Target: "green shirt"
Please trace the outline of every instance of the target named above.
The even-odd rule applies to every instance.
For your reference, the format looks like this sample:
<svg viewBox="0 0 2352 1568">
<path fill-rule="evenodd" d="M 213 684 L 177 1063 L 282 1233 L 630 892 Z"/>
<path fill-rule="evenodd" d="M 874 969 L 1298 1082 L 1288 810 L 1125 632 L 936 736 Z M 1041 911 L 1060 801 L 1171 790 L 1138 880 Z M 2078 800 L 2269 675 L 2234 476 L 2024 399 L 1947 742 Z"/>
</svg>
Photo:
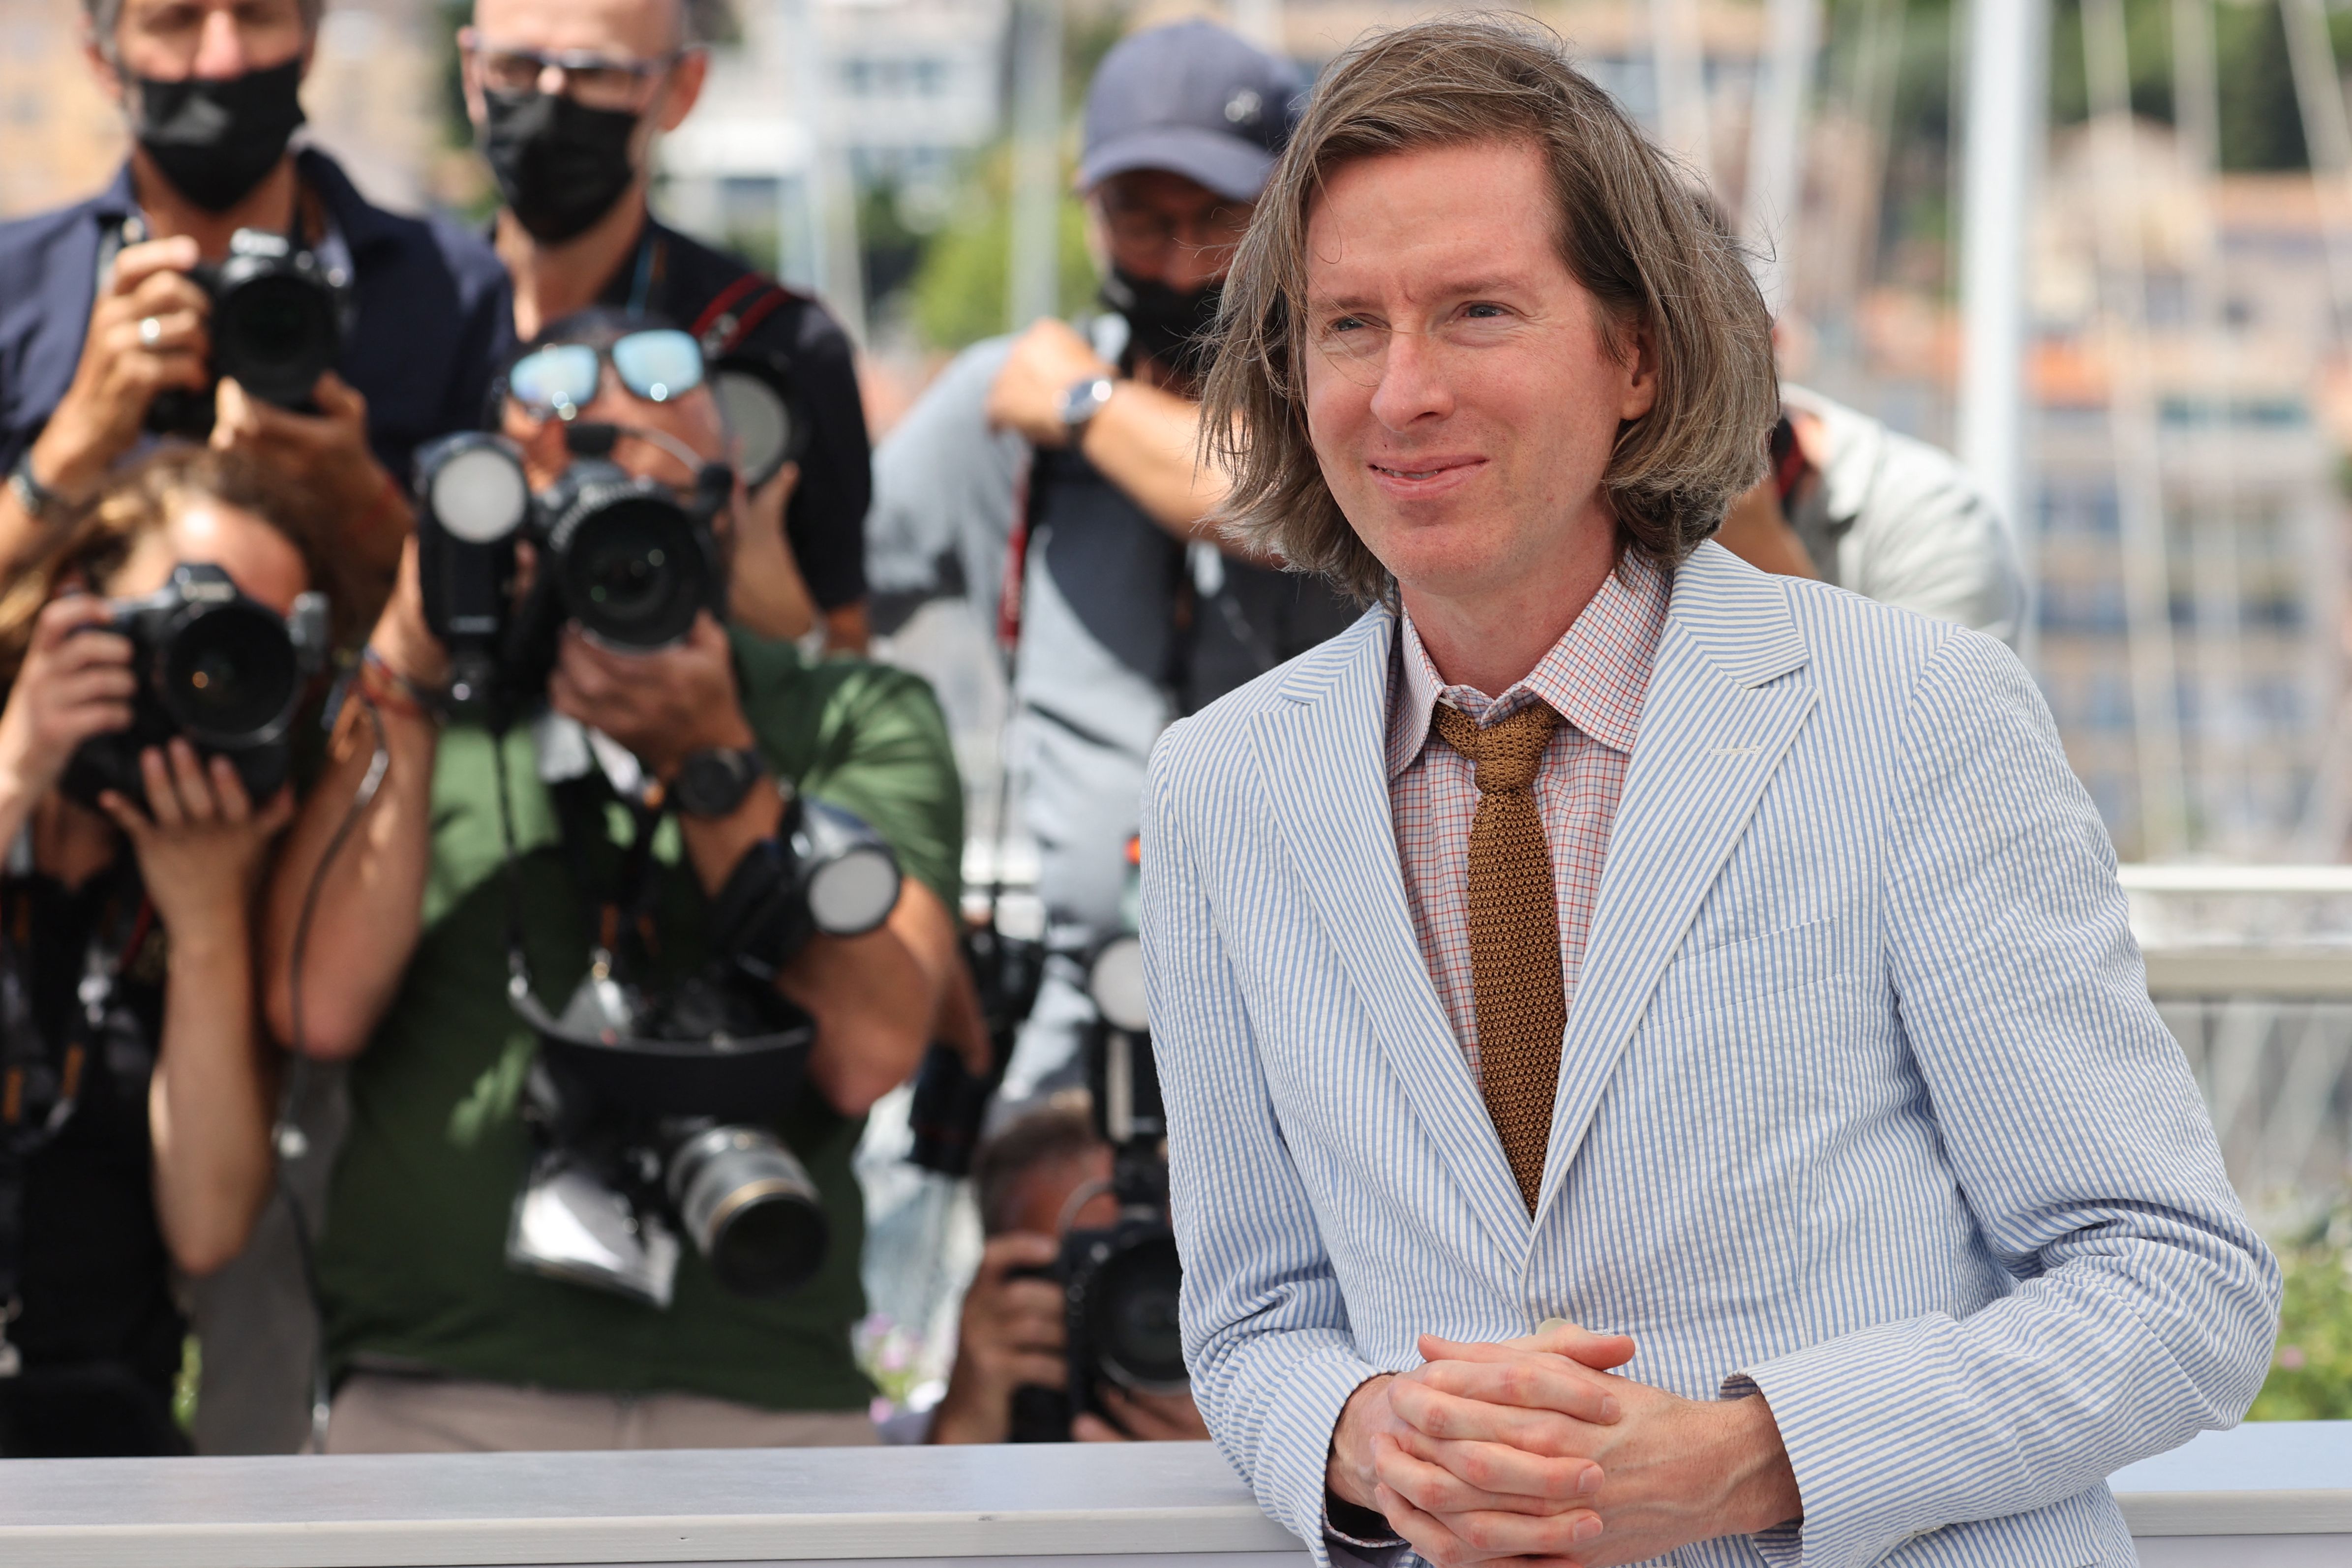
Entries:
<svg viewBox="0 0 2352 1568">
<path fill-rule="evenodd" d="M 864 1211 L 850 1160 L 864 1122 L 835 1112 L 813 1089 L 776 1127 L 822 1192 L 832 1232 L 823 1269 L 809 1285 L 782 1300 L 756 1301 L 723 1291 L 688 1243 L 668 1310 L 511 1269 L 504 1257 L 510 1212 L 532 1150 L 516 1107 L 534 1044 L 505 1000 L 507 908 L 490 736 L 481 729 L 453 725 L 440 739 L 431 808 L 433 847 L 419 945 L 390 1010 L 350 1074 L 351 1126 L 334 1173 L 318 1263 L 331 1370 L 339 1379 L 357 1357 L 514 1384 L 621 1392 L 683 1391 L 786 1411 L 862 1409 L 873 1392 L 851 1356 L 850 1328 L 865 1312 L 859 1273 Z M 961 788 L 944 721 L 928 684 L 908 673 L 850 659 L 806 662 L 793 647 L 733 634 L 742 707 L 774 775 L 864 818 L 890 842 L 905 870 L 956 908 L 962 833 Z M 541 1002 L 559 1011 L 585 970 L 593 899 L 573 887 L 527 729 L 506 739 L 529 958 Z M 669 821 L 656 837 L 661 963 L 673 977 L 704 963 L 707 902 Z"/>
</svg>

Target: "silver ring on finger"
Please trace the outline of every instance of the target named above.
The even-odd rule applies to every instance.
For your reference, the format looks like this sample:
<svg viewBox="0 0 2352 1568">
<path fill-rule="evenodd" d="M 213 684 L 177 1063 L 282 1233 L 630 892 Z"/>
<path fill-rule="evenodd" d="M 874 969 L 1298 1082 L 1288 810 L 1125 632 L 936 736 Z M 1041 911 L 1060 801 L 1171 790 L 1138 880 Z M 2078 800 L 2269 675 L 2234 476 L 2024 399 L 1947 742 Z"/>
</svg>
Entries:
<svg viewBox="0 0 2352 1568">
<path fill-rule="evenodd" d="M 140 319 L 137 330 L 140 343 L 144 347 L 152 348 L 159 342 L 163 333 L 163 325 L 159 318 L 152 316 Z"/>
</svg>

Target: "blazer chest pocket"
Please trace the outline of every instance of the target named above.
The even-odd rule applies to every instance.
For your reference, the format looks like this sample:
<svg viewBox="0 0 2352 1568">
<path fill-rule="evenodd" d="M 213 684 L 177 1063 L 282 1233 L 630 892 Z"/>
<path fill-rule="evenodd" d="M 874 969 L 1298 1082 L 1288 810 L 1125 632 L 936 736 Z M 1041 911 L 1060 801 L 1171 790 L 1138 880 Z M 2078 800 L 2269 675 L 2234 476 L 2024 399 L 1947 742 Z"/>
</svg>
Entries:
<svg viewBox="0 0 2352 1568">
<path fill-rule="evenodd" d="M 1854 933 L 1836 916 L 1824 916 L 1765 932 L 1683 952 L 1664 970 L 1651 1011 L 1651 1016 L 1713 1012 L 1753 1005 L 1761 1001 L 1815 984 L 1853 966 Z"/>
</svg>

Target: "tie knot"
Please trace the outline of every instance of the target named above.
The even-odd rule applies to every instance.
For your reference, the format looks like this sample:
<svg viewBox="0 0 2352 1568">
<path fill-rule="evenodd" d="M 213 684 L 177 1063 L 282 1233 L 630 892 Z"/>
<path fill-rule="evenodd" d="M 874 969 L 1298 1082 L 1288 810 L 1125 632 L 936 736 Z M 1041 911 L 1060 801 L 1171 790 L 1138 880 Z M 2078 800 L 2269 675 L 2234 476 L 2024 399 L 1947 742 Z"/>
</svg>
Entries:
<svg viewBox="0 0 2352 1568">
<path fill-rule="evenodd" d="M 1475 785 L 1482 795 L 1516 793 L 1528 790 L 1559 715 L 1548 705 L 1538 700 L 1483 729 L 1460 710 L 1442 703 L 1433 708 L 1433 721 L 1444 742 L 1473 763 Z"/>
</svg>

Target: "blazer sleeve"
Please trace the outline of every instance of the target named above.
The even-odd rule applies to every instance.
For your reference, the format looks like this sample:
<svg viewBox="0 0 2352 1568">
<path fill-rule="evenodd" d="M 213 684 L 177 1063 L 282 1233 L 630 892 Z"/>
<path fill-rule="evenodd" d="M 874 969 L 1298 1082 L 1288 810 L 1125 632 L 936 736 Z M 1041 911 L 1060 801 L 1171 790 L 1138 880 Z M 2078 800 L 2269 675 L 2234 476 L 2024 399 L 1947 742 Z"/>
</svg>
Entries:
<svg viewBox="0 0 2352 1568">
<path fill-rule="evenodd" d="M 1357 1354 L 1347 1310 L 1307 1191 L 1288 1154 L 1222 931 L 1171 800 L 1171 756 L 1181 750 L 1181 725 L 1164 738 L 1154 757 L 1143 810 L 1140 926 L 1154 1045 L 1167 1114 L 1173 1222 L 1182 1261 L 1181 1330 L 1193 1396 L 1218 1447 L 1271 1515 L 1307 1542 L 1319 1568 L 1328 1568 L 1326 1468 L 1332 1431 L 1350 1394 L 1382 1370 Z"/>
<path fill-rule="evenodd" d="M 1803 1494 L 1803 1523 L 1757 1539 L 1774 1567 L 1868 1563 L 1910 1536 L 1951 1523 L 2031 1511 L 2095 1486 L 2116 1468 L 2240 1419 L 2262 1383 L 2276 1326 L 2279 1270 L 2228 1184 L 2210 1122 L 2179 1049 L 2151 1005 L 2105 828 L 2066 762 L 2044 705 L 2015 658 L 1986 638 L 1956 631 L 1925 666 L 1908 704 L 1886 847 L 1885 942 L 1897 1006 L 1952 1173 L 1988 1247 L 2019 1283 L 2014 1292 L 1963 1320 L 1937 1314 L 1874 1326 L 1745 1370 L 1727 1389 L 1768 1396 Z"/>
</svg>

